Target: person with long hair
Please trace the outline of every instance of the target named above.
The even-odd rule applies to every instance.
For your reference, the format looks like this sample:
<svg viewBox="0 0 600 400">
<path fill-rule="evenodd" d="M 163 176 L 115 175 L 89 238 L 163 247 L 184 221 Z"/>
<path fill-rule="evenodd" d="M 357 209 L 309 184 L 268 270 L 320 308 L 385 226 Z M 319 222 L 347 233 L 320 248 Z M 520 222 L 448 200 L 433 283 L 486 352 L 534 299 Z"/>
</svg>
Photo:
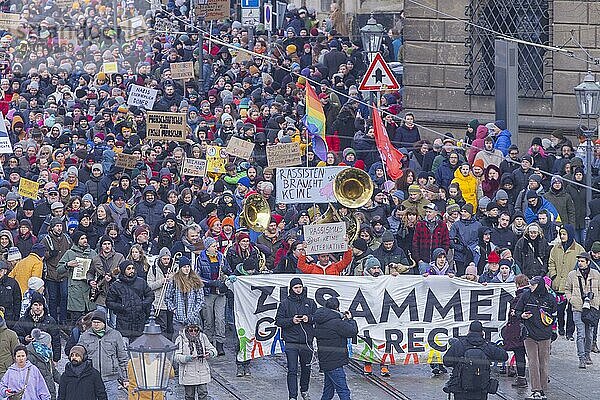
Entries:
<svg viewBox="0 0 600 400">
<path fill-rule="evenodd" d="M 521 330 L 521 321 L 520 316 L 516 314 L 515 308 L 525 290 L 529 288 L 529 280 L 525 274 L 520 274 L 515 277 L 515 283 L 517 290 L 514 297 L 510 302 L 509 316 L 507 325 L 502 330 L 502 336 L 504 340 L 503 348 L 508 351 L 513 351 L 516 365 L 516 380 L 511 386 L 521 388 L 526 388 L 528 384 L 525 376 L 526 368 L 526 356 L 524 341 Z"/>
<path fill-rule="evenodd" d="M 146 280 L 149 268 L 150 268 L 149 264 L 148 259 L 142 246 L 138 244 L 131 245 L 131 248 L 126 259 L 132 261 L 136 269 L 138 276 Z"/>
<path fill-rule="evenodd" d="M 191 267 L 191 262 L 189 258 L 183 256 L 179 258 L 179 269 L 174 275 L 172 281 L 168 283 L 165 299 L 165 303 L 169 312 L 173 312 L 173 319 L 174 335 L 178 336 L 185 326 L 190 325 L 195 325 L 199 326 L 202 322 L 201 311 L 204 305 L 204 285 L 201 279 Z"/>
</svg>

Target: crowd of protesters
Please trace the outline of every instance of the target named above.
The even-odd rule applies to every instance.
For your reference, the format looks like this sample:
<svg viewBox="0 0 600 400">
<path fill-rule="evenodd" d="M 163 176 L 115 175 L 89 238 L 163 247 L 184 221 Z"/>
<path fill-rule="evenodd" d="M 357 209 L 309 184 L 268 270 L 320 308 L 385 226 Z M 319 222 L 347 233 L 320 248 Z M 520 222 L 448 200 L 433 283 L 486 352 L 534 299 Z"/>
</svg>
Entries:
<svg viewBox="0 0 600 400">
<path fill-rule="evenodd" d="M 441 275 L 481 283 L 515 283 L 518 288 L 504 345 L 516 355 L 515 386 L 526 387 L 525 354 L 530 360 L 532 399 L 546 396 L 550 342 L 558 337 L 576 342 L 580 369 L 592 364 L 591 353 L 597 353 L 597 325 L 584 321 L 585 310 L 600 305 L 600 217 L 594 217 L 586 231 L 586 214 L 600 216 L 600 198 L 586 205 L 586 174 L 599 175 L 600 146 L 594 147 L 591 171 L 585 171 L 585 139 L 572 141 L 559 130 L 532 140 L 528 148 L 514 146 L 505 121 L 465 121 L 465 134 L 424 135 L 411 113 L 404 113 L 400 91 L 385 93 L 380 100 L 384 126 L 391 141 L 403 154 L 402 177 L 389 181 L 377 148 L 368 103 L 357 87 L 366 68 L 360 43 L 346 32 L 347 24 L 334 3 L 330 18 L 320 24 L 314 11 L 289 5 L 282 25 L 269 42 L 262 24 L 251 34 L 238 20 L 189 25 L 189 3 L 170 0 L 164 10 L 152 12 L 146 2 L 118 2 L 118 21 L 142 16 L 148 29 L 135 35 L 112 24 L 112 8 L 101 2 L 76 2 L 60 9 L 58 2 L 2 3 L 2 11 L 21 14 L 20 25 L 0 37 L 0 107 L 6 127 L 0 138 L 10 142 L 13 152 L 1 155 L 4 176 L 0 182 L 0 306 L 0 337 L 9 354 L 0 353 L 1 390 L 19 391 L 24 385 L 37 398 L 75 399 L 73 388 L 85 381 L 85 398 L 113 398 L 119 386 L 131 387 L 124 345 L 140 336 L 151 313 L 178 346 L 179 380 L 185 386 L 186 399 L 205 398 L 210 374 L 205 359 L 223 355 L 227 327 L 233 323 L 230 285 L 240 276 L 267 273 L 348 275 Z M 302 226 L 316 221 L 328 205 L 278 203 L 274 169 L 268 165 L 265 147 L 298 141 L 303 165 L 314 167 L 347 166 L 366 170 L 376 188 L 371 199 L 356 211 L 335 204 L 340 216 L 353 212 L 359 221 L 358 236 L 345 254 L 305 255 Z M 146 139 L 146 109 L 127 105 L 132 84 L 159 90 L 153 111 L 187 113 L 187 139 L 180 142 Z M 208 145 L 226 146 L 233 136 L 255 144 L 249 160 L 230 157 L 222 174 L 212 173 L 203 178 L 181 175 L 184 158 L 205 158 Z M 307 81 L 315 88 L 325 114 L 326 158 L 318 159 L 302 121 Z M 259 193 L 270 207 L 272 218 L 262 233 L 242 227 L 239 217 L 247 195 Z M 381 52 L 387 61 L 401 58 L 402 36 L 394 26 L 384 37 Z M 193 61 L 196 77 L 185 82 L 171 80 L 171 63 Z M 313 322 L 311 318 L 288 315 L 280 321 L 289 338 L 298 338 L 294 325 Z M 40 184 L 37 199 L 18 194 L 23 178 Z M 65 352 L 70 361 L 61 377 L 54 366 L 61 357 L 61 334 L 69 338 Z M 133 155 L 137 161 L 131 170 L 115 166 L 119 153 Z M 289 359 L 302 361 L 304 377 L 311 352 L 301 347 Z M 151 29 L 167 19 L 174 34 Z M 105 73 L 102 66 L 116 61 L 117 73 Z M 78 33 L 70 42 L 60 33 L 70 28 Z M 239 364 L 237 376 L 249 375 L 248 364 Z M 444 365 L 433 364 L 433 374 L 445 373 Z M 539 310 L 556 319 L 554 330 Z M 307 398 L 307 381 L 300 381 L 302 398 Z M 334 304 L 319 316 L 336 315 Z M 290 398 L 297 397 L 297 385 L 290 384 Z M 290 305 L 301 294 L 290 290 Z M 389 376 L 387 365 L 381 365 L 381 375 Z M 328 394 L 338 378 L 331 375 Z M 206 35 L 202 49 L 199 45 L 200 33 Z M 32 363 L 40 374 L 28 372 Z M 529 329 L 523 338 L 521 324 Z"/>
</svg>

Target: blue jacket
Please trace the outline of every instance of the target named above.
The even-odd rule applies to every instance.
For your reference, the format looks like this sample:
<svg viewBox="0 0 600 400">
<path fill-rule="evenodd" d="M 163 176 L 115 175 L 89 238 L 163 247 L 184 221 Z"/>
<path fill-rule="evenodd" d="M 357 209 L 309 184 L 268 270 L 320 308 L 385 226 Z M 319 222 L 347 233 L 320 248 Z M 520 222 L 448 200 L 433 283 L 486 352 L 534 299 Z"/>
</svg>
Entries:
<svg viewBox="0 0 600 400">
<path fill-rule="evenodd" d="M 223 294 L 228 290 L 224 283 L 219 278 L 213 279 L 213 274 L 220 275 L 219 270 L 221 270 L 223 274 L 228 275 L 233 274 L 226 259 L 220 252 L 217 252 L 217 262 L 211 262 L 204 249 L 197 258 L 196 268 L 196 272 L 203 282 L 204 284 L 204 291 L 205 295 L 212 294 Z"/>
<path fill-rule="evenodd" d="M 509 130 L 505 129 L 499 133 L 495 143 L 494 148 L 502 151 L 502 152 L 505 157 L 508 153 L 508 150 L 511 145 L 511 133 Z"/>
<path fill-rule="evenodd" d="M 541 207 L 538 210 L 534 211 L 531 207 L 527 207 L 524 214 L 525 220 L 527 224 L 537 221 L 537 217 L 538 213 L 542 210 L 546 210 L 553 215 L 552 221 L 556 221 L 559 215 L 558 211 L 551 202 L 540 196 L 539 198 L 542 203 Z"/>
</svg>

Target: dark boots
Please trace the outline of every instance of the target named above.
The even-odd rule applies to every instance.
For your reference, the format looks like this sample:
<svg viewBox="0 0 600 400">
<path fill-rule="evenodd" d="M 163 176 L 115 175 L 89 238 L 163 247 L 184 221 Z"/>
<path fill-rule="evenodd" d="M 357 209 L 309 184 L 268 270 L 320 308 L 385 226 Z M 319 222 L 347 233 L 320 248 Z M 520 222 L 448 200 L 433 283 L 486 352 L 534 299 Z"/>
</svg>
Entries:
<svg viewBox="0 0 600 400">
<path fill-rule="evenodd" d="M 511 386 L 519 388 L 526 388 L 529 386 L 525 377 L 517 377 L 515 381 L 515 382 L 512 383 Z"/>
<path fill-rule="evenodd" d="M 223 343 L 217 342 L 216 343 L 216 347 L 218 354 L 218 356 L 223 356 L 225 355 L 224 346 L 223 348 Z"/>
</svg>

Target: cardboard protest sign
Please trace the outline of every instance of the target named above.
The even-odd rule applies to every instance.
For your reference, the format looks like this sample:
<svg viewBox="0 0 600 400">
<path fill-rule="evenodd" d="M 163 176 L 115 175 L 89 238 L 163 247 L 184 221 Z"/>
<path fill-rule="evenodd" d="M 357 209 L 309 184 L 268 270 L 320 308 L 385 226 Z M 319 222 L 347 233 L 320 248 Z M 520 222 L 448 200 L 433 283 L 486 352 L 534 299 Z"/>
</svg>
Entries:
<svg viewBox="0 0 600 400">
<path fill-rule="evenodd" d="M 255 144 L 251 142 L 235 137 L 231 137 L 226 149 L 227 154 L 247 160 L 251 157 L 253 151 L 255 146 Z"/>
<path fill-rule="evenodd" d="M 148 26 L 147 26 L 143 16 L 137 16 L 130 19 L 124 21 L 119 24 L 124 34 L 126 42 L 132 40 L 144 34 L 148 30 Z"/>
<path fill-rule="evenodd" d="M 336 297 L 340 303 L 340 310 L 350 310 L 358 326 L 358 340 L 348 342 L 350 357 L 359 360 L 381 360 L 393 364 L 414 366 L 419 364 L 438 363 L 448 348 L 448 339 L 466 335 L 472 321 L 480 320 L 492 344 L 501 341 L 501 329 L 507 323 L 510 303 L 516 290 L 515 284 L 491 284 L 485 285 L 461 279 L 451 279 L 446 276 L 431 276 L 427 277 L 406 275 L 396 277 L 387 275 L 377 277 L 304 274 L 302 280 L 308 298 L 314 300 L 321 308 L 329 297 Z M 296 275 L 284 274 L 259 274 L 251 276 L 239 276 L 233 287 L 236 330 L 240 344 L 237 361 L 245 361 L 282 352 L 284 345 L 280 329 L 274 322 L 279 302 L 287 297 L 289 282 Z"/>
<path fill-rule="evenodd" d="M 171 71 L 172 79 L 176 80 L 183 79 L 194 79 L 194 72 L 193 61 L 188 61 L 190 62 L 185 62 L 171 63 L 170 66 Z"/>
<path fill-rule="evenodd" d="M 107 62 L 103 63 L 103 72 L 107 74 L 114 74 L 118 73 L 118 67 L 117 62 Z"/>
<path fill-rule="evenodd" d="M 119 153 L 116 157 L 115 167 L 119 168 L 128 169 L 134 169 L 138 161 L 138 157 L 134 155 Z"/>
<path fill-rule="evenodd" d="M 338 173 L 348 167 L 338 166 L 331 167 L 303 167 L 281 168 L 276 168 L 276 201 L 279 203 L 291 204 L 298 203 L 328 203 L 337 201 L 333 191 L 333 181 Z"/>
<path fill-rule="evenodd" d="M 229 18 L 230 16 L 230 4 L 229 0 L 200 0 L 198 4 L 195 9 L 195 15 L 199 17 L 203 17 L 205 21 L 211 21 Z"/>
<path fill-rule="evenodd" d="M 38 182 L 29 180 L 24 178 L 20 178 L 18 192 L 21 196 L 37 200 L 38 196 L 39 184 Z"/>
<path fill-rule="evenodd" d="M 185 158 L 182 167 L 182 176 L 203 177 L 206 175 L 207 165 L 207 161 L 202 159 L 189 158 Z"/>
<path fill-rule="evenodd" d="M 64 46 L 64 45 L 73 44 L 73 45 L 77 44 L 78 39 L 77 36 L 78 36 L 78 32 L 74 30 L 70 30 L 62 29 L 58 31 L 58 39 L 59 45 Z"/>
<path fill-rule="evenodd" d="M 316 224 L 303 226 L 304 237 L 307 254 L 317 254 L 343 252 L 347 250 L 347 243 L 345 239 L 346 231 L 346 226 L 345 222 L 335 222 L 337 223 Z"/>
<path fill-rule="evenodd" d="M 61 9 L 65 10 L 69 10 L 71 9 L 74 2 L 71 0 L 55 0 L 55 4 Z"/>
<path fill-rule="evenodd" d="M 158 90 L 144 87 L 138 85 L 132 84 L 128 98 L 127 104 L 131 106 L 135 106 L 142 107 L 147 110 L 152 110 L 157 96 L 158 94 Z"/>
<path fill-rule="evenodd" d="M 148 112 L 147 115 L 147 138 L 157 140 L 185 141 L 187 136 L 186 113 Z"/>
<path fill-rule="evenodd" d="M 18 28 L 20 24 L 20 15 L 18 14 L 4 13 L 0 13 L 0 29 L 3 30 L 10 30 L 15 31 L 13 30 L 19 29 Z"/>
<path fill-rule="evenodd" d="M 268 166 L 273 167 L 282 167 L 297 166 L 302 164 L 302 161 L 300 153 L 300 144 L 296 142 L 290 143 L 280 143 L 276 145 L 266 147 L 266 151 Z"/>
<path fill-rule="evenodd" d="M 228 155 L 224 147 L 218 146 L 207 146 L 206 154 L 207 168 L 207 172 L 216 173 L 226 173 L 225 166 L 228 161 Z"/>
</svg>

